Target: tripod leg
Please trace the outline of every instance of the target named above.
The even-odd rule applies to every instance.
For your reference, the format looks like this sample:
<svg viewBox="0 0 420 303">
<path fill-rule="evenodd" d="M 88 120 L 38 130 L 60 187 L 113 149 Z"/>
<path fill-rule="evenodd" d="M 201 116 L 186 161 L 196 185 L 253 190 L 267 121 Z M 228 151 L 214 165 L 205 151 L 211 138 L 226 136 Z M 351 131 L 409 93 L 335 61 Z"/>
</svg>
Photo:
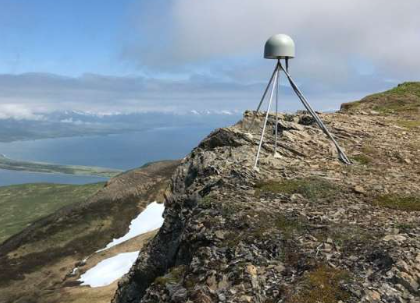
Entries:
<svg viewBox="0 0 420 303">
<path fill-rule="evenodd" d="M 327 136 L 334 144 L 336 148 L 340 158 L 345 164 L 351 164 L 351 162 L 342 149 L 338 143 L 334 138 L 330 132 L 328 130 L 322 121 L 316 113 L 312 108 L 306 99 L 300 91 L 288 72 L 289 71 L 285 70 L 280 64 L 281 71 L 282 69 L 285 73 L 293 89 L 305 107 L 308 111 L 313 117 L 319 126 Z"/>
<path fill-rule="evenodd" d="M 259 111 L 262 104 L 273 81 L 275 75 L 280 68 L 278 63 L 273 72 L 268 84 L 266 88 L 259 104 L 255 112 L 254 112 L 252 120 L 249 126 L 246 130 L 246 131 L 250 131 L 254 125 L 255 120 L 256 116 Z"/>
<path fill-rule="evenodd" d="M 276 114 L 275 133 L 275 139 L 274 152 L 274 156 L 276 155 L 277 151 L 278 133 L 278 106 L 279 92 L 280 78 L 279 71 L 277 75 L 276 95 L 276 103 L 275 108 Z M 280 64 L 280 58 L 278 61 L 278 64 Z"/>
<path fill-rule="evenodd" d="M 261 149 L 265 131 L 272 102 L 275 89 L 277 85 L 278 76 L 279 72 L 279 69 L 276 69 L 276 71 L 272 88 L 269 102 L 263 127 L 259 144 L 255 160 L 254 169 L 257 169 L 257 166 Z"/>
</svg>

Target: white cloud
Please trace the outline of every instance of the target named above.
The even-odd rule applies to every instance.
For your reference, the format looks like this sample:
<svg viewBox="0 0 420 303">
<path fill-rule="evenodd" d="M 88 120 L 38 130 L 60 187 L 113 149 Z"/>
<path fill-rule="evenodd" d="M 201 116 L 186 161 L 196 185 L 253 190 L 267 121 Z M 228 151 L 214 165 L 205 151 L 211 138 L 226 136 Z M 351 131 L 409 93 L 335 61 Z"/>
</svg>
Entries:
<svg viewBox="0 0 420 303">
<path fill-rule="evenodd" d="M 147 27 L 147 31 L 141 30 L 141 39 L 138 44 L 126 53 L 127 57 L 138 61 L 140 66 L 154 70 L 167 70 L 178 71 L 189 66 L 212 64 L 216 61 L 227 60 L 228 67 L 216 66 L 219 71 L 240 68 L 252 61 L 262 60 L 262 51 L 264 43 L 270 35 L 281 32 L 290 34 L 295 40 L 297 47 L 297 56 L 293 63 L 294 72 L 305 78 L 326 80 L 335 83 L 352 81 L 352 74 L 357 72 L 354 62 L 358 60 L 372 62 L 376 72 L 385 76 L 406 79 L 420 76 L 420 61 L 418 57 L 420 50 L 420 19 L 418 15 L 420 4 L 418 0 L 395 1 L 389 0 L 323 0 L 317 1 L 297 0 L 291 1 L 267 0 L 173 0 L 171 4 L 163 7 L 167 10 L 164 16 L 171 26 L 162 26 L 165 21 L 161 19 L 161 11 L 148 4 L 144 4 L 139 11 L 137 29 Z M 263 74 L 248 74 L 248 79 L 260 79 Z M 241 64 L 239 58 L 243 58 L 245 63 Z"/>
<path fill-rule="evenodd" d="M 6 119 L 27 120 L 42 120 L 44 116 L 37 114 L 33 113 L 32 110 L 25 105 L 19 104 L 0 104 L 0 119 Z"/>
<path fill-rule="evenodd" d="M 260 85 L 245 85 L 233 82 L 228 83 L 204 77 L 198 79 L 193 77 L 183 80 L 164 80 L 156 78 L 136 77 L 116 77 L 96 75 L 83 76 L 75 78 L 44 74 L 23 74 L 19 75 L 0 75 L 0 104 L 6 105 L 15 104 L 15 110 L 27 110 L 26 114 L 56 111 L 79 111 L 104 116 L 118 113 L 155 111 L 162 112 L 188 112 L 194 109 L 198 111 L 207 110 L 229 110 L 237 108 L 242 109 L 260 93 Z"/>
<path fill-rule="evenodd" d="M 67 119 L 63 119 L 59 122 L 64 123 L 78 125 L 78 126 L 83 125 L 92 125 L 93 123 L 81 121 L 82 120 L 76 120 L 72 118 L 65 118 Z"/>
<path fill-rule="evenodd" d="M 173 81 L 141 77 L 110 77 L 90 75 L 88 79 L 84 77 L 73 78 L 39 74 L 24 74 L 20 75 L 0 75 L 0 119 L 12 118 L 21 119 L 41 120 L 49 113 L 57 111 L 72 111 L 82 116 L 103 117 L 117 116 L 122 114 L 143 112 L 180 113 L 191 112 L 226 115 L 230 113 L 239 113 L 247 109 L 254 109 L 258 103 L 266 83 L 260 82 L 249 84 L 232 81 L 216 80 L 204 77 Z M 314 88 L 310 81 L 300 78 L 298 82 L 311 102 L 315 102 L 317 111 L 332 107 L 338 108 L 341 103 L 357 100 L 367 94 L 395 86 L 395 82 L 359 76 L 354 78 L 352 82 L 357 89 L 350 88 L 344 85 L 338 85 L 332 90 L 328 88 Z M 287 86 L 281 86 L 281 111 L 292 111 L 303 108 Z M 65 120 L 69 117 L 64 117 L 62 123 L 80 124 L 83 119 Z"/>
</svg>

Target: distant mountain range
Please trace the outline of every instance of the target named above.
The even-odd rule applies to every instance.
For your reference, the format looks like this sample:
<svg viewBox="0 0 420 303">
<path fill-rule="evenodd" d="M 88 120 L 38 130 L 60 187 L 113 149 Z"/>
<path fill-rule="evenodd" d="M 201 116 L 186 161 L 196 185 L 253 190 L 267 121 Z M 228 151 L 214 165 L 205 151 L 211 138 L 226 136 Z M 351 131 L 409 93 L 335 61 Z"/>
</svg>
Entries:
<svg viewBox="0 0 420 303">
<path fill-rule="evenodd" d="M 143 130 L 164 127 L 174 127 L 197 126 L 208 125 L 212 127 L 219 127 L 228 125 L 233 123 L 240 119 L 240 112 L 218 111 L 199 111 L 193 110 L 185 113 L 147 112 L 140 113 L 98 112 L 91 112 L 69 111 L 47 113 L 37 114 L 34 119 L 18 119 L 12 118 L 0 119 L 0 142 L 8 142 L 20 140 L 27 140 L 47 138 L 77 136 L 109 134 Z"/>
</svg>

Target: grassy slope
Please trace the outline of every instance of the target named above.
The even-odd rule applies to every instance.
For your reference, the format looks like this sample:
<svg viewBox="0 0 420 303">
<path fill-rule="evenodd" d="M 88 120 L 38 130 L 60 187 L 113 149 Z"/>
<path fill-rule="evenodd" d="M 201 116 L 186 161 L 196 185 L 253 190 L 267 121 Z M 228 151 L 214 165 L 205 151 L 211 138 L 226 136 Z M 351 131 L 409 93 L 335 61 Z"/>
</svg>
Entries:
<svg viewBox="0 0 420 303">
<path fill-rule="evenodd" d="M 35 172 L 48 173 L 57 173 L 77 175 L 91 176 L 112 177 L 122 172 L 121 170 L 106 168 L 85 166 L 67 165 L 62 165 L 46 163 L 14 160 L 5 157 L 0 154 L 0 169 Z"/>
<path fill-rule="evenodd" d="M 104 186 L 104 183 L 95 183 L 97 184 L 79 185 L 43 184 L 29 184 L 0 187 L 0 243 L 22 230 L 31 223 L 54 212 L 64 206 L 81 202 L 87 199 Z"/>
<path fill-rule="evenodd" d="M 40 303 L 73 302 L 73 300 L 58 298 L 64 289 L 74 284 L 74 279 L 70 279 L 67 274 L 71 272 L 76 264 L 110 242 L 113 238 L 117 238 L 127 233 L 131 221 L 152 201 L 163 201 L 163 197 L 168 188 L 170 178 L 180 161 L 166 161 L 152 164 L 144 168 L 132 170 L 121 174 L 108 181 L 107 185 L 94 194 L 84 202 L 72 204 L 36 221 L 22 231 L 0 244 L 0 303 Z"/>
<path fill-rule="evenodd" d="M 383 114 L 389 114 L 414 113 L 418 113 L 420 108 L 420 82 L 405 82 L 390 90 L 368 96 L 357 102 L 346 103 L 342 104 L 341 109 L 343 111 L 350 112 L 364 110 L 373 110 Z"/>
</svg>

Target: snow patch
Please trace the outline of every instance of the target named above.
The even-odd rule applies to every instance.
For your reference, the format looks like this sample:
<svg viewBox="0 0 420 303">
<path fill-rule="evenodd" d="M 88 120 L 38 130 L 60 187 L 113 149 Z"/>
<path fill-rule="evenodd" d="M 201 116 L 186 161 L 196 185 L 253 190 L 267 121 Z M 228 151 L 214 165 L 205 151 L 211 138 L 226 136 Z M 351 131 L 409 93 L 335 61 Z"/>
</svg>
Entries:
<svg viewBox="0 0 420 303">
<path fill-rule="evenodd" d="M 108 249 L 126 241 L 144 233 L 160 228 L 162 225 L 164 220 L 162 216 L 163 215 L 164 207 L 163 203 L 159 205 L 156 201 L 149 204 L 136 218 L 132 220 L 130 224 L 128 233 L 122 237 L 115 239 L 109 243 L 106 247 L 96 252 L 100 252 Z"/>
<path fill-rule="evenodd" d="M 109 285 L 120 278 L 125 274 L 128 273 L 131 267 L 134 263 L 139 255 L 139 251 L 134 251 L 136 252 L 122 253 L 115 256 L 104 260 L 100 262 L 94 267 L 90 269 L 79 278 L 79 281 L 83 283 L 80 285 L 86 285 L 92 287 L 101 287 Z"/>
<path fill-rule="evenodd" d="M 134 252 L 122 253 L 107 259 L 103 260 L 80 276 L 79 280 L 82 284 L 92 287 L 101 287 L 109 285 L 120 278 L 129 271 L 139 254 L 139 250 Z M 149 204 L 130 224 L 128 233 L 121 238 L 115 239 L 104 248 L 96 252 L 101 252 L 135 237 L 137 236 L 161 227 L 163 223 L 163 217 L 164 205 L 160 204 L 155 201 Z M 74 268 L 73 274 L 77 273 L 78 268 Z M 90 255 L 82 261 L 86 262 Z"/>
</svg>

